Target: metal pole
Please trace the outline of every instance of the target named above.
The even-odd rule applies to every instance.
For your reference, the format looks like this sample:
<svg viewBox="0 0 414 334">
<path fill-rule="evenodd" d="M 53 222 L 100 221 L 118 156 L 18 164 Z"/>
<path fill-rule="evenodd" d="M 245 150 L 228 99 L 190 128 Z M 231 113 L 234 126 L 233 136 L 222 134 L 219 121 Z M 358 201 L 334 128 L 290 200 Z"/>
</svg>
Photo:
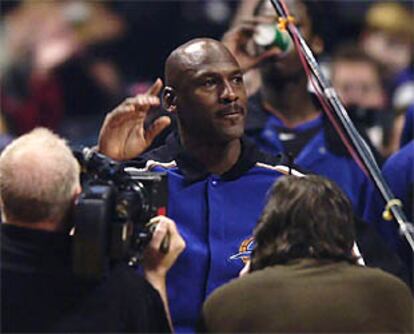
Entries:
<svg viewBox="0 0 414 334">
<path fill-rule="evenodd" d="M 287 27 L 288 32 L 294 41 L 295 35 L 296 36 L 310 69 L 322 91 L 326 100 L 336 116 L 367 171 L 386 203 L 390 203 L 395 197 L 382 175 L 380 170 L 370 149 L 359 133 L 350 119 L 336 92 L 329 82 L 324 76 L 311 50 L 302 36 L 299 30 L 293 24 L 288 24 Z M 401 207 L 397 205 L 392 205 L 390 209 L 399 226 L 399 231 L 405 237 L 414 253 L 414 228 L 408 221 Z M 281 17 L 288 19 L 288 15 L 281 4 L 280 0 L 270 0 L 280 18 Z"/>
</svg>

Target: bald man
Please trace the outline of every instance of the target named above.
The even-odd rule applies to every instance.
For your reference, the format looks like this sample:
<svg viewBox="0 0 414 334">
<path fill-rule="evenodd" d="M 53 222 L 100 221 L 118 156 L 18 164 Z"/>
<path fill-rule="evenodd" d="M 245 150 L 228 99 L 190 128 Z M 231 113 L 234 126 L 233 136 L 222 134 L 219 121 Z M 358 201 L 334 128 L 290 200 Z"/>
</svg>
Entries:
<svg viewBox="0 0 414 334">
<path fill-rule="evenodd" d="M 144 160 L 148 169 L 167 171 L 169 178 L 169 194 L 168 213 L 175 221 L 187 244 L 187 248 L 169 273 L 167 283 L 172 317 L 177 331 L 192 331 L 199 314 L 202 303 L 214 289 L 238 275 L 246 258 L 243 254 L 252 247 L 251 233 L 264 204 L 265 194 L 274 181 L 288 168 L 274 166 L 278 159 L 261 153 L 243 137 L 247 98 L 239 64 L 231 54 L 220 42 L 210 39 L 195 39 L 179 47 L 171 53 L 166 62 L 165 69 L 166 85 L 161 93 L 164 108 L 178 117 L 178 132 L 168 137 L 165 145 L 141 155 L 139 159 Z M 148 111 L 160 104 L 157 94 L 161 91 L 162 82 L 158 79 L 148 93 L 127 100 L 107 116 L 100 134 L 99 151 L 117 160 L 125 160 L 134 158 L 150 145 L 153 139 L 169 122 L 166 118 L 161 118 L 148 129 L 144 129 L 143 124 Z"/>
<path fill-rule="evenodd" d="M 174 222 L 165 217 L 161 217 L 144 257 L 144 273 L 148 282 L 121 262 L 114 264 L 99 282 L 85 281 L 75 276 L 72 271 L 72 240 L 68 233 L 72 226 L 69 217 L 76 198 L 80 194 L 79 167 L 66 142 L 46 129 L 39 128 L 20 137 L 7 146 L 0 156 L 0 207 L 2 215 L 1 236 L 1 332 L 170 332 L 165 289 L 165 277 L 168 270 L 186 245 L 177 232 Z M 160 253 L 159 247 L 166 233 L 170 233 L 170 245 L 168 254 Z"/>
</svg>

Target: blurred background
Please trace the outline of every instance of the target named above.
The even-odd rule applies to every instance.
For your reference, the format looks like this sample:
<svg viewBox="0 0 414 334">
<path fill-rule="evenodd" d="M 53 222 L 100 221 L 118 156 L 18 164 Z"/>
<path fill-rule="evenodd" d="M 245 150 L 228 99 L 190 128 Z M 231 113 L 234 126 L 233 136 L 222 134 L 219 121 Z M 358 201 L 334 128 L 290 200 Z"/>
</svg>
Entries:
<svg viewBox="0 0 414 334">
<path fill-rule="evenodd" d="M 72 144 L 94 145 L 104 116 L 125 98 L 145 91 L 157 77 L 163 77 L 163 64 L 169 53 L 180 44 L 194 37 L 209 37 L 220 39 L 224 33 L 243 18 L 251 16 L 257 0 L 231 1 L 219 0 L 167 1 L 82 1 L 78 0 L 32 1 L 2 0 L 0 30 L 0 81 L 1 85 L 0 124 L 0 151 L 12 138 L 39 126 L 46 126 L 69 139 Z M 333 82 L 341 96 L 353 112 L 353 119 L 367 129 L 373 143 L 385 158 L 398 149 L 407 109 L 413 108 L 414 96 L 413 52 L 414 35 L 413 28 L 413 1 L 320 1 L 324 11 L 324 19 L 316 22 L 325 44 L 324 52 L 320 60 L 329 75 L 335 63 Z M 375 73 L 363 79 L 341 61 L 349 49 L 363 50 L 374 63 Z M 375 98 L 374 90 L 381 91 L 381 98 Z"/>
</svg>

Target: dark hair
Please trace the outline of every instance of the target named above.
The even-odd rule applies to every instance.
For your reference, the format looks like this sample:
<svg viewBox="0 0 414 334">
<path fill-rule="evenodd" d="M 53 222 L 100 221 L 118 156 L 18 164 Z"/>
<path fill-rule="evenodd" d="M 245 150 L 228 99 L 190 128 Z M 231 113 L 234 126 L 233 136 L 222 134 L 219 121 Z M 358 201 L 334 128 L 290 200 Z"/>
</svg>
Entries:
<svg viewBox="0 0 414 334">
<path fill-rule="evenodd" d="M 252 270 L 257 270 L 272 265 L 285 263 L 293 259 L 304 258 L 328 259 L 336 261 L 344 260 L 356 264 L 357 258 L 352 251 L 355 237 L 353 216 L 351 203 L 344 193 L 332 182 L 320 176 L 308 176 L 304 177 L 286 176 L 278 180 L 271 189 L 268 195 L 268 201 L 254 232 L 256 244 L 252 258 Z"/>
</svg>

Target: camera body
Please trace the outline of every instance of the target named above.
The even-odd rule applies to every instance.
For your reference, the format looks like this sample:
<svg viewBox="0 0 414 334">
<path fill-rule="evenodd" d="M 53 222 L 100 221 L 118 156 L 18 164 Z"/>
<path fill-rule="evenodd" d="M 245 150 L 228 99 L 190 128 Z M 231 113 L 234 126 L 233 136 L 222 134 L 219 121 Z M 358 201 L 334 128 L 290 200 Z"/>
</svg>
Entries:
<svg viewBox="0 0 414 334">
<path fill-rule="evenodd" d="M 73 268 L 76 275 L 83 278 L 92 279 L 100 279 L 113 261 L 125 261 L 132 265 L 136 265 L 142 255 L 144 248 L 151 239 L 152 233 L 151 228 L 146 225 L 153 216 L 166 214 L 168 195 L 167 173 L 148 172 L 139 169 L 122 165 L 86 148 L 82 153 L 75 153 L 82 166 L 82 184 L 83 190 L 73 211 L 73 219 L 75 230 L 73 249 Z"/>
</svg>

